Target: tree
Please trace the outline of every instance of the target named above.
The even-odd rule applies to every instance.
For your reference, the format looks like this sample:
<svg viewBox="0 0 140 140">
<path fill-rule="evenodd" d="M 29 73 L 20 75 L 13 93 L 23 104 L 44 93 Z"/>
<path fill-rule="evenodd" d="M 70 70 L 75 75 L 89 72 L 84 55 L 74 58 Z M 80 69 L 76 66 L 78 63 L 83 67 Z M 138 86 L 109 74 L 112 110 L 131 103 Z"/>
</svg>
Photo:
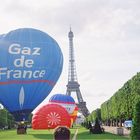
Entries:
<svg viewBox="0 0 140 140">
<path fill-rule="evenodd" d="M 135 110 L 134 114 L 133 125 L 131 133 L 131 136 L 132 140 L 140 140 L 140 101 L 136 103 Z"/>
<path fill-rule="evenodd" d="M 98 118 L 96 118 L 94 127 L 92 128 L 91 126 L 90 131 L 90 132 L 94 134 L 99 134 L 103 133 L 103 131 L 100 125 Z"/>
<path fill-rule="evenodd" d="M 8 122 L 7 124 L 7 111 L 5 109 L 1 109 L 0 112 L 0 128 L 5 128 L 3 127 L 7 126 Z"/>
<path fill-rule="evenodd" d="M 109 119 L 110 120 L 117 125 L 119 120 L 119 122 L 124 122 L 124 120 L 129 120 L 133 118 L 135 105 L 139 100 L 140 102 L 140 72 L 139 72 L 129 80 L 116 92 L 114 94 L 108 101 L 104 102 L 101 106 L 101 116 L 102 120 L 106 125 Z"/>
<path fill-rule="evenodd" d="M 0 109 L 0 128 L 6 128 L 4 127 L 13 128 L 15 123 L 13 116 L 5 109 Z"/>
</svg>

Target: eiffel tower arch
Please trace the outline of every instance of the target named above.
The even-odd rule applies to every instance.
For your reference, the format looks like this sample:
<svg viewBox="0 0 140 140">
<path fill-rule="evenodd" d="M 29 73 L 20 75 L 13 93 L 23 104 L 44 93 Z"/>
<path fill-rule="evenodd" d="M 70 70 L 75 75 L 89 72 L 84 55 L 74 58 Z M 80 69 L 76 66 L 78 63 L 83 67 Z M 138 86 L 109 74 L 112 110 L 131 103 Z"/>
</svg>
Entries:
<svg viewBox="0 0 140 140">
<path fill-rule="evenodd" d="M 71 28 L 69 34 L 68 32 L 69 44 L 69 64 L 68 79 L 68 84 L 66 85 L 67 89 L 66 94 L 71 96 L 71 94 L 72 92 L 76 94 L 78 102 L 77 104 L 79 109 L 82 114 L 86 117 L 90 114 L 86 106 L 86 102 L 83 99 L 80 89 L 80 84 L 78 82 L 77 78 L 76 69 L 74 55 L 73 39 L 74 35 L 72 31 L 71 32 Z"/>
</svg>

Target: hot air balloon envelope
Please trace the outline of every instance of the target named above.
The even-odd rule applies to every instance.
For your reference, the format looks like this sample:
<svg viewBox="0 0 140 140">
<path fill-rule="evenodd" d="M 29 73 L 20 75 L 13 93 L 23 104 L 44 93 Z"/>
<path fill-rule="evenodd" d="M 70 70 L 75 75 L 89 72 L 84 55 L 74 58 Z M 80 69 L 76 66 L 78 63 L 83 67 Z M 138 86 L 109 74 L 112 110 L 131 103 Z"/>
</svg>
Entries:
<svg viewBox="0 0 140 140">
<path fill-rule="evenodd" d="M 18 29 L 10 32 L 6 34 L 0 36 L 0 58 L 1 56 L 0 63 L 0 101 L 14 116 L 17 121 L 27 120 L 29 113 L 40 103 L 46 98 L 54 86 L 58 79 L 61 73 L 62 69 L 63 61 L 63 57 L 60 48 L 55 40 L 47 34 L 41 31 L 35 29 L 27 28 L 21 28 L 23 29 Z"/>
<path fill-rule="evenodd" d="M 70 116 L 72 120 L 72 122 L 76 122 L 75 121 L 77 117 L 78 111 L 78 107 L 76 106 L 72 114 L 70 114 Z"/>
<path fill-rule="evenodd" d="M 71 122 L 70 117 L 67 111 L 62 106 L 55 104 L 48 104 L 43 106 L 33 115 L 32 122 L 32 128 L 35 129 L 53 129 L 57 127 L 58 126 L 65 126 L 69 127 L 71 126 Z"/>
<path fill-rule="evenodd" d="M 50 98 L 49 103 L 54 103 L 58 104 L 62 106 L 67 110 L 69 114 L 73 113 L 74 109 L 75 109 L 76 105 L 74 100 L 71 96 L 62 94 L 56 94 L 54 95 Z"/>
</svg>

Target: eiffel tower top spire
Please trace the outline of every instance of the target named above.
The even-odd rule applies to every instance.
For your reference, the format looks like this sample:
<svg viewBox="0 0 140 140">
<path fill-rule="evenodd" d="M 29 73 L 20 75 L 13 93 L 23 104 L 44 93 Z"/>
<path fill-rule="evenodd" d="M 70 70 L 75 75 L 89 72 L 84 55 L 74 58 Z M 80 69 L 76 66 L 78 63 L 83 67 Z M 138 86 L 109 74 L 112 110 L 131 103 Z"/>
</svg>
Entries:
<svg viewBox="0 0 140 140">
<path fill-rule="evenodd" d="M 70 30 L 68 34 L 68 37 L 72 39 L 73 39 L 74 35 L 71 29 L 71 25 L 70 28 Z"/>
</svg>

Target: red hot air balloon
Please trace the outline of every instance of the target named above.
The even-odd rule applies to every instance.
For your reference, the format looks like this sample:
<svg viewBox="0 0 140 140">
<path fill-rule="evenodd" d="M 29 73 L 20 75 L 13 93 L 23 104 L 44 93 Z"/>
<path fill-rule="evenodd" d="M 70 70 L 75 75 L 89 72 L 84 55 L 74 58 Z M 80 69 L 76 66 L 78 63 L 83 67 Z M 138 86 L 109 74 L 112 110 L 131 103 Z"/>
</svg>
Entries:
<svg viewBox="0 0 140 140">
<path fill-rule="evenodd" d="M 55 104 L 48 104 L 43 106 L 33 115 L 32 122 L 32 128 L 35 129 L 53 129 L 57 127 L 58 126 L 63 126 L 70 127 L 71 125 L 71 120 L 70 116 L 66 110 L 66 109 L 59 105 Z"/>
<path fill-rule="evenodd" d="M 77 115 L 78 111 L 78 107 L 77 107 L 75 102 L 73 98 L 71 96 L 63 94 L 57 94 L 53 95 L 49 100 L 49 103 L 57 104 L 60 105 L 65 108 L 68 112 L 71 118 L 71 124 L 72 126 L 73 122 L 75 122 Z"/>
</svg>

